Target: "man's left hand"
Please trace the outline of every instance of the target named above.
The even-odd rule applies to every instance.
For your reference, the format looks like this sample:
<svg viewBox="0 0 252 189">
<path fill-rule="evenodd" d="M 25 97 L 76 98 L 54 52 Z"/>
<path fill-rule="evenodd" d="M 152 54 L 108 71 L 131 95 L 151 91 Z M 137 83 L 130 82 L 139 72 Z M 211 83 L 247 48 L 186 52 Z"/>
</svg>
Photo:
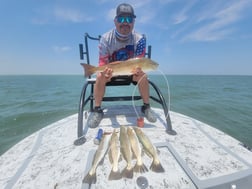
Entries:
<svg viewBox="0 0 252 189">
<path fill-rule="evenodd" d="M 138 67 L 133 70 L 133 75 L 137 76 L 135 77 L 141 76 L 145 74 L 142 70 L 141 67 Z"/>
<path fill-rule="evenodd" d="M 134 69 L 133 73 L 132 71 L 133 75 L 133 81 L 137 81 L 137 82 L 143 78 L 145 74 L 140 67 L 136 67 L 138 68 Z"/>
</svg>

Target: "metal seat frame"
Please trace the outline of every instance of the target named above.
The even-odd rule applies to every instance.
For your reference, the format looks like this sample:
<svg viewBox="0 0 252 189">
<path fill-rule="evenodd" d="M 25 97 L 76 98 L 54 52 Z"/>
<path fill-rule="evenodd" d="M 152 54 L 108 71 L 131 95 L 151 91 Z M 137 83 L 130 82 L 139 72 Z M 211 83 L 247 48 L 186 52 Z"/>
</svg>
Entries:
<svg viewBox="0 0 252 189">
<path fill-rule="evenodd" d="M 89 104 L 89 111 L 93 112 L 94 104 L 94 85 L 97 79 L 89 77 L 84 84 L 81 94 L 79 104 L 78 120 L 78 124 L 77 135 L 78 139 L 84 139 L 81 143 L 85 142 L 85 135 L 87 131 L 84 131 L 83 124 L 83 112 L 86 105 Z M 158 98 L 154 97 L 155 96 L 150 96 L 150 100 L 151 99 L 162 105 L 162 107 L 166 116 L 166 132 L 171 135 L 175 135 L 176 133 L 172 128 L 172 126 L 167 105 L 163 96 L 160 90 L 159 89 L 153 82 L 148 79 L 150 86 L 156 91 Z M 101 36 L 96 37 L 92 37 L 87 33 L 85 33 L 84 39 L 84 43 L 85 47 L 83 47 L 83 44 L 79 44 L 80 58 L 82 60 L 84 60 L 84 55 L 85 57 L 87 62 L 85 63 L 90 64 L 90 60 L 88 42 L 90 40 L 94 40 L 99 41 L 101 37 Z M 117 96 L 109 97 L 104 96 L 102 101 L 123 101 L 140 100 L 142 96 Z M 119 79 L 112 82 L 107 82 L 107 86 L 118 86 L 129 85 L 132 83 L 122 78 Z M 151 47 L 149 44 L 147 52 L 146 51 L 145 55 L 147 58 L 151 58 Z M 91 87 L 90 94 L 86 97 L 87 90 L 89 86 Z M 80 142 L 75 142 L 78 143 Z"/>
</svg>

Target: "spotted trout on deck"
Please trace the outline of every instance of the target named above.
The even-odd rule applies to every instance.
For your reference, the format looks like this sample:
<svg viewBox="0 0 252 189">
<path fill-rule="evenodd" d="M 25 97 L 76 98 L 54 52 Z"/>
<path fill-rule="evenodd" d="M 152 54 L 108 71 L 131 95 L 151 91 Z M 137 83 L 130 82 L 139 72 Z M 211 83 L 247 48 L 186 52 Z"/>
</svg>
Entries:
<svg viewBox="0 0 252 189">
<path fill-rule="evenodd" d="M 85 74 L 85 77 L 88 77 L 95 73 L 104 71 L 106 68 L 110 68 L 113 70 L 112 75 L 112 76 L 125 75 L 130 75 L 138 68 L 140 68 L 145 72 L 156 70 L 158 66 L 158 63 L 148 58 L 133 58 L 125 61 L 118 61 L 107 64 L 103 66 L 98 66 L 98 67 L 87 64 L 81 63 L 82 67 L 83 66 Z"/>
</svg>

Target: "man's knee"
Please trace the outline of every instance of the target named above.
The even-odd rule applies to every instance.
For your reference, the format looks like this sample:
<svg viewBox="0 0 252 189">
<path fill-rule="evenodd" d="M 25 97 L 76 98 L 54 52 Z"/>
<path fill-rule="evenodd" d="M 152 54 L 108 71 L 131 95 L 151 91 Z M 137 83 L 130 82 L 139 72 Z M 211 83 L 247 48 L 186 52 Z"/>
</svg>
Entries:
<svg viewBox="0 0 252 189">
<path fill-rule="evenodd" d="M 100 85 L 105 85 L 106 84 L 106 80 L 102 74 L 100 73 L 99 72 L 96 76 L 96 83 Z"/>
<path fill-rule="evenodd" d="M 133 81 L 138 82 L 146 82 L 148 79 L 147 74 L 143 74 L 143 75 L 135 77 L 133 77 Z"/>
</svg>

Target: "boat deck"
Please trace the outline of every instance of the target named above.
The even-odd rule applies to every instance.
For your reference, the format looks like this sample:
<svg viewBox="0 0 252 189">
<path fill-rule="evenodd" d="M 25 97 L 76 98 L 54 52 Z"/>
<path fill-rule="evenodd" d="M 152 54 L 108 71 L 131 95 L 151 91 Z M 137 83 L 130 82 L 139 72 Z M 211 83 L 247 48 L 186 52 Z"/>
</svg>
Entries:
<svg viewBox="0 0 252 189">
<path fill-rule="evenodd" d="M 173 128 L 177 133 L 177 135 L 170 135 L 166 133 L 165 123 L 165 115 L 163 115 L 163 111 L 157 108 L 153 108 L 158 118 L 157 123 L 150 123 L 145 120 L 143 131 L 150 139 L 153 144 L 157 147 L 161 163 L 165 169 L 165 173 L 156 173 L 150 170 L 144 173 L 135 173 L 132 179 L 123 178 L 119 180 L 113 181 L 108 180 L 108 176 L 111 170 L 111 166 L 108 156 L 105 156 L 103 164 L 99 165 L 97 169 L 97 180 L 96 184 L 89 185 L 82 182 L 83 177 L 87 174 L 92 164 L 93 157 L 98 146 L 93 141 L 99 128 L 92 129 L 85 128 L 86 136 L 86 142 L 81 145 L 73 145 L 77 135 L 77 114 L 68 117 L 52 124 L 42 129 L 21 141 L 0 157 L 0 188 L 71 188 L 76 189 L 97 188 L 123 188 L 188 189 L 198 188 L 225 189 L 235 188 L 240 189 L 248 189 L 252 184 L 252 152 L 242 146 L 240 142 L 220 131 L 206 124 L 181 114 L 174 112 L 170 112 Z M 112 132 L 114 128 L 120 128 L 120 125 L 131 126 L 136 126 L 136 116 L 135 109 L 130 106 L 118 106 L 105 109 L 105 116 L 101 123 L 100 127 L 106 132 Z M 143 162 L 149 168 L 152 160 L 147 155 L 143 155 Z M 123 160 L 119 162 L 120 171 L 126 166 L 126 162 Z M 140 187 L 142 178 L 147 179 L 148 184 L 142 182 L 142 187 Z M 139 107 L 136 111 L 140 112 Z"/>
</svg>

